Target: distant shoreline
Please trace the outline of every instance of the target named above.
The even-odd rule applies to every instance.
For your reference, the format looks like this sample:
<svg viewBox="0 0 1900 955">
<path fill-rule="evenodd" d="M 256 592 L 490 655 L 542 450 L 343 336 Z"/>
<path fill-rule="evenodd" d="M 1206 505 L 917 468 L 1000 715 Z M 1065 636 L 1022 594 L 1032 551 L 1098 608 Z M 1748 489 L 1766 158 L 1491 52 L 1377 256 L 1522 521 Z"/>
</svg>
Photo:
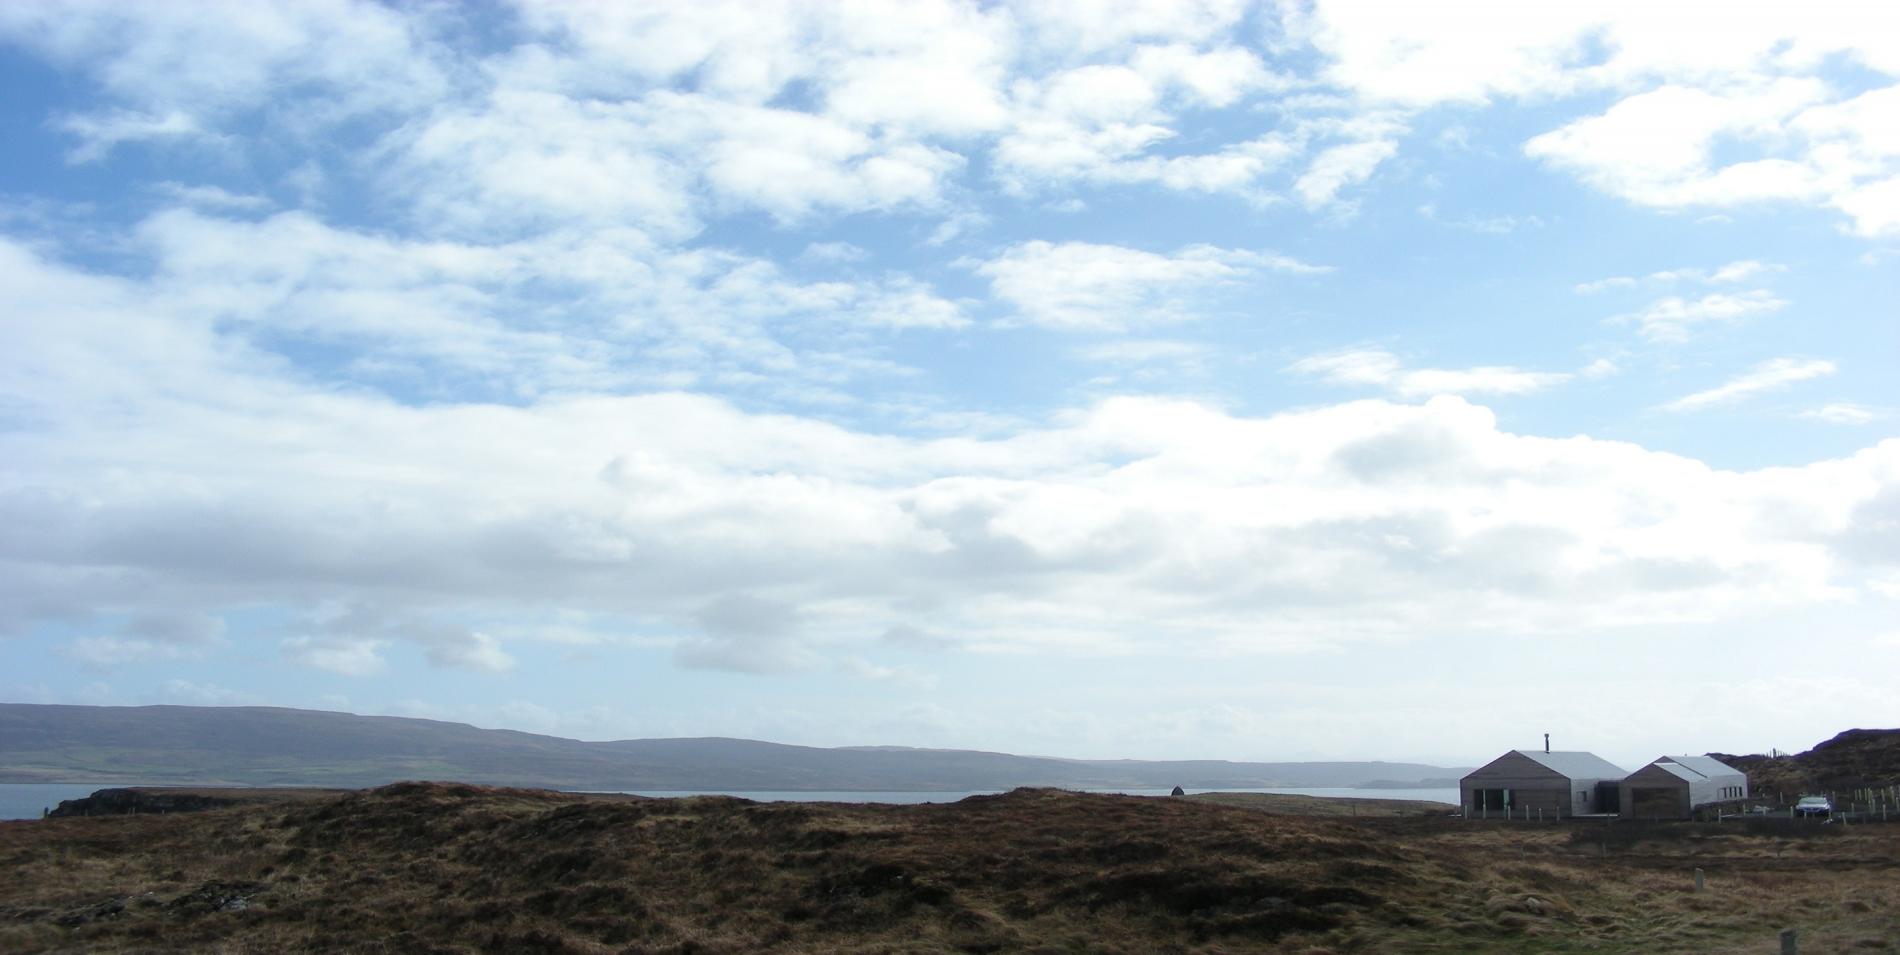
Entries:
<svg viewBox="0 0 1900 955">
<path fill-rule="evenodd" d="M 1194 790 L 1180 798 L 1298 815 L 1411 815 L 1453 810 L 1456 791 L 1418 790 L 1412 796 L 1360 795 L 1392 791 L 1351 787 L 1278 787 L 1278 791 L 1255 789 Z M 337 795 L 376 787 L 221 786 L 198 783 L 158 784 L 79 782 L 0 783 L 0 821 L 38 818 L 42 809 L 54 807 L 62 801 L 87 798 L 99 791 L 120 789 L 180 796 L 203 796 L 243 803 L 277 801 Z M 730 797 L 755 802 L 789 802 L 906 805 L 953 803 L 973 796 L 996 796 L 1008 790 L 566 790 L 547 787 L 517 787 L 600 799 L 625 798 L 677 799 L 710 796 Z M 1168 789 L 1070 789 L 1074 792 L 1145 797 L 1169 797 Z M 1449 795 L 1452 800 L 1432 799 L 1430 795 Z M 57 798 L 48 798 L 47 790 L 57 790 Z"/>
</svg>

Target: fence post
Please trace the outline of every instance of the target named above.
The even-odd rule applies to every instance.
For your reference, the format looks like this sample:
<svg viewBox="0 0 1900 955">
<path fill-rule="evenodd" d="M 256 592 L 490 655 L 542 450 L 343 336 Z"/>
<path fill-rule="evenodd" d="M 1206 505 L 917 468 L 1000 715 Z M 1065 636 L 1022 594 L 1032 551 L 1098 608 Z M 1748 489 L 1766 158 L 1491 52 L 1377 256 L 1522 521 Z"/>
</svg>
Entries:
<svg viewBox="0 0 1900 955">
<path fill-rule="evenodd" d="M 1704 871 L 1701 867 L 1694 868 L 1694 884 L 1696 893 L 1700 893 L 1704 891 Z"/>
<path fill-rule="evenodd" d="M 1797 946 L 1797 934 L 1795 929 L 1785 929 L 1780 934 L 1780 955 L 1798 955 Z"/>
</svg>

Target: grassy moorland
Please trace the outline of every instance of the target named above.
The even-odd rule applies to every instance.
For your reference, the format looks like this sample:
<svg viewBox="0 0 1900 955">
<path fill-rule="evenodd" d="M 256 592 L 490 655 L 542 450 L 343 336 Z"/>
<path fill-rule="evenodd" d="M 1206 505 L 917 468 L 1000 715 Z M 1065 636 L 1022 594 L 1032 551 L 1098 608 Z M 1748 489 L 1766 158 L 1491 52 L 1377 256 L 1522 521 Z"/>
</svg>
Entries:
<svg viewBox="0 0 1900 955">
<path fill-rule="evenodd" d="M 723 797 L 599 800 L 573 795 L 450 784 L 400 784 L 362 792 L 248 803 L 197 813 L 52 819 L 0 824 L 0 952 L 716 952 L 1774 952 L 1781 928 L 1800 929 L 1802 953 L 1890 950 L 1900 944 L 1900 826 L 1475 824 L 1441 816 L 1315 817 L 1200 799 L 1149 798 L 1028 790 L 931 806 L 754 803 Z M 1707 890 L 1694 891 L 1693 868 L 1706 871 Z"/>
</svg>

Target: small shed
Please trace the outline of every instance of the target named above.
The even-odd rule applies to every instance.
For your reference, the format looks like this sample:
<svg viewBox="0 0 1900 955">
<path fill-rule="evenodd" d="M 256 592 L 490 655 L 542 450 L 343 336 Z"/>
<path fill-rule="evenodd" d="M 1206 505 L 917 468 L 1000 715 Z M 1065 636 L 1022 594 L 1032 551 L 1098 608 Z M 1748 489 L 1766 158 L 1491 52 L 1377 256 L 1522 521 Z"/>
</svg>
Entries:
<svg viewBox="0 0 1900 955">
<path fill-rule="evenodd" d="M 1539 814 L 1546 818 L 1615 812 L 1616 785 L 1627 775 L 1622 769 L 1591 753 L 1579 751 L 1539 751 L 1513 750 L 1471 772 L 1460 780 L 1461 800 L 1468 817 Z"/>
<path fill-rule="evenodd" d="M 1745 800 L 1748 796 L 1748 783 L 1746 774 L 1712 757 L 1704 756 L 1663 756 L 1628 776 L 1620 784 L 1622 813 L 1625 817 L 1640 819 L 1688 819 L 1700 807 L 1723 802 Z"/>
</svg>

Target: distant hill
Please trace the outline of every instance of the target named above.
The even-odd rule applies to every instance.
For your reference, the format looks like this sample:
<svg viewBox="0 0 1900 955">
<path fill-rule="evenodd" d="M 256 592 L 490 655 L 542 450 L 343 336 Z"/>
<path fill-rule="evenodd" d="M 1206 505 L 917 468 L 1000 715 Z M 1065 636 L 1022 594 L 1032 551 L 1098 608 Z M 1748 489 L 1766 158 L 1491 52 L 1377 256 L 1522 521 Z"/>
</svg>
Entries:
<svg viewBox="0 0 1900 955">
<path fill-rule="evenodd" d="M 1779 794 L 1790 798 L 1803 793 L 1844 793 L 1861 789 L 1900 786 L 1900 729 L 1849 729 L 1801 754 L 1786 756 L 1711 754 L 1748 774 L 1752 791 L 1766 795 Z"/>
<path fill-rule="evenodd" d="M 1073 788 L 1188 788 L 1347 787 L 1373 782 L 1455 778 L 1466 770 L 1410 763 L 1075 760 L 974 751 L 875 747 L 817 748 L 729 738 L 648 739 L 591 742 L 430 720 L 268 707 L 106 707 L 0 703 L 0 782 L 113 782 L 135 784 L 366 787 L 402 780 L 427 779 L 574 790 L 909 791 L 1004 790 L 1028 785 Z"/>
</svg>

